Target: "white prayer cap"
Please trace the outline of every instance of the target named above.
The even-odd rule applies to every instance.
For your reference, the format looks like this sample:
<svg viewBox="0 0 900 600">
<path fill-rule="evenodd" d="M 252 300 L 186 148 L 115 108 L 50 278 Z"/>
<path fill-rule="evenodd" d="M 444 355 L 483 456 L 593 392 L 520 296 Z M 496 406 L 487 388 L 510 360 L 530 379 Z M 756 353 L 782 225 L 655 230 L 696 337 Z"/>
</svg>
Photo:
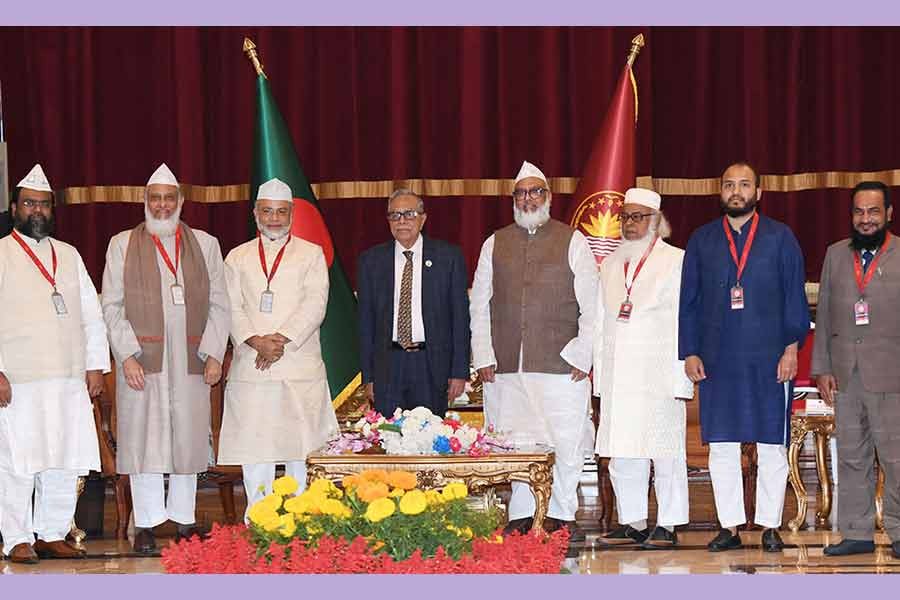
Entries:
<svg viewBox="0 0 900 600">
<path fill-rule="evenodd" d="M 630 188 L 625 192 L 624 204 L 638 204 L 655 210 L 659 210 L 661 203 L 661 198 L 659 194 L 652 190 L 640 188 Z"/>
<path fill-rule="evenodd" d="M 48 180 L 40 164 L 36 164 L 22 180 L 17 185 L 18 188 L 23 188 L 45 192 L 52 192 L 52 189 Z"/>
<path fill-rule="evenodd" d="M 293 202 L 293 196 L 291 189 L 287 184 L 277 178 L 273 178 L 260 185 L 258 190 L 256 200 L 263 200 L 286 201 Z"/>
<path fill-rule="evenodd" d="M 155 184 L 169 185 L 178 186 L 178 182 L 175 176 L 166 164 L 162 163 L 154 172 L 151 176 L 146 185 L 149 186 Z"/>
<path fill-rule="evenodd" d="M 524 161 L 515 179 L 515 184 L 526 178 L 535 177 L 540 179 L 547 183 L 547 179 L 540 169 L 528 161 Z"/>
</svg>

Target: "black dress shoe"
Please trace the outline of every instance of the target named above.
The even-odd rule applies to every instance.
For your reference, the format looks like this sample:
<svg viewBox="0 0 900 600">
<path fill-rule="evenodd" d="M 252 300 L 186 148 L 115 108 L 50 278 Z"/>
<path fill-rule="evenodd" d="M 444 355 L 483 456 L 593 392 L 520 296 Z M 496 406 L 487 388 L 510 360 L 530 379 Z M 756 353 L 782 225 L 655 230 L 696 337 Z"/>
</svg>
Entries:
<svg viewBox="0 0 900 600">
<path fill-rule="evenodd" d="M 178 524 L 175 539 L 176 544 L 182 540 L 188 540 L 194 536 L 197 536 L 202 539 L 204 538 L 207 532 L 193 524 L 187 525 Z"/>
<path fill-rule="evenodd" d="M 707 546 L 709 551 L 714 552 L 724 551 L 741 548 L 742 544 L 739 534 L 732 534 L 730 530 L 726 528 L 722 528 L 718 534 Z"/>
<path fill-rule="evenodd" d="M 638 530 L 629 525 L 623 525 L 599 538 L 598 541 L 599 545 L 611 546 L 634 545 L 641 544 L 648 538 L 648 529 Z"/>
<path fill-rule="evenodd" d="M 868 540 L 863 540 L 845 539 L 838 544 L 830 544 L 823 549 L 824 554 L 830 556 L 840 556 L 865 553 L 873 553 L 875 549 L 874 541 Z M 895 556 L 897 555 L 895 548 Z"/>
<path fill-rule="evenodd" d="M 133 547 L 135 552 L 141 554 L 153 554 L 156 550 L 156 543 L 153 531 L 149 528 L 136 528 L 136 529 Z"/>
<path fill-rule="evenodd" d="M 766 552 L 780 552 L 784 549 L 784 544 L 777 530 L 778 529 L 768 528 L 762 532 L 761 541 L 762 549 Z"/>
<path fill-rule="evenodd" d="M 900 541 L 896 541 L 892 543 L 891 547 L 892 553 L 895 558 L 900 559 Z"/>
<path fill-rule="evenodd" d="M 509 535 L 516 531 L 524 535 L 532 529 L 533 523 L 533 517 L 525 517 L 527 518 L 512 519 L 503 530 L 504 535 Z"/>
<path fill-rule="evenodd" d="M 657 525 L 645 541 L 641 544 L 641 548 L 647 550 L 659 550 L 670 549 L 676 546 L 677 542 L 677 536 L 674 530 L 670 531 L 664 527 Z"/>
</svg>

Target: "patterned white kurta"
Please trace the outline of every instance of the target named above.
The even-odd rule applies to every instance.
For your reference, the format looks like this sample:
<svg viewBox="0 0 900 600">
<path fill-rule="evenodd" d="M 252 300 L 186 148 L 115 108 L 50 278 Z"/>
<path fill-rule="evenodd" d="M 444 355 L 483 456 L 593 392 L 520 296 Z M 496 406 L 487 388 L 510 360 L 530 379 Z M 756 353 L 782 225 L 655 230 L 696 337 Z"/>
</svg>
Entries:
<svg viewBox="0 0 900 600">
<path fill-rule="evenodd" d="M 594 347 L 594 369 L 595 393 L 601 397 L 600 421 L 595 448 L 599 456 L 631 458 L 672 458 L 685 456 L 685 405 L 681 397 L 690 398 L 693 394 L 693 385 L 684 373 L 684 362 L 677 359 L 678 309 L 683 251 L 659 239 L 634 283 L 631 294 L 633 308 L 629 323 L 617 322 L 619 308 L 625 297 L 624 259 L 618 251 L 604 260 L 600 268 L 601 292 L 598 299 L 597 342 Z M 638 261 L 632 260 L 627 278 L 630 283 Z"/>
</svg>

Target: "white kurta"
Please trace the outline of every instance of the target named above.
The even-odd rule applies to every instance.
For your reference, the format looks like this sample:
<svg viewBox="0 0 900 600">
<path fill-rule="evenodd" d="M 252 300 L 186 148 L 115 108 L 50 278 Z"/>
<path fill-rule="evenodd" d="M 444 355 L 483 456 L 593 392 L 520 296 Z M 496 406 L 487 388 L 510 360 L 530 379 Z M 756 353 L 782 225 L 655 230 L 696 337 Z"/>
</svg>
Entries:
<svg viewBox="0 0 900 600">
<path fill-rule="evenodd" d="M 99 449 L 91 401 L 88 394 L 84 375 L 77 377 L 56 378 L 12 384 L 12 404 L 0 409 L 0 470 L 19 476 L 32 475 L 50 469 L 61 469 L 82 472 L 100 469 Z M 83 351 L 86 370 L 109 371 L 109 348 L 97 293 L 80 256 L 73 246 L 53 239 L 60 266 L 56 276 L 59 289 L 77 286 L 81 303 L 81 317 L 85 343 Z M 51 250 L 47 238 L 39 242 L 22 235 L 42 263 L 52 272 Z M 4 244 L 2 252 L 23 252 L 19 245 Z M 61 265 L 75 262 L 77 272 L 66 272 Z M 52 307 L 48 301 L 48 318 L 57 319 Z M 42 278 L 39 283 L 46 286 L 48 299 L 52 289 Z M 7 372 L 2 355 L 0 356 L 0 372 Z M 5 272 L 0 271 L 0 286 L 4 286 Z M 37 269 L 30 260 L 23 268 Z M 16 311 L 16 306 L 5 306 L 4 310 Z M 67 305 L 71 311 L 76 304 L 70 301 Z M 34 361 L 40 361 L 43 357 L 35 356 Z"/>
<path fill-rule="evenodd" d="M 257 238 L 231 250 L 225 261 L 227 286 L 232 308 L 231 335 L 235 351 L 228 378 L 218 460 L 219 464 L 249 464 L 305 460 L 308 454 L 321 446 L 338 431 L 319 341 L 319 330 L 325 314 L 329 289 L 329 276 L 322 248 L 297 237 L 292 237 L 271 283 L 274 299 L 272 312 L 266 314 L 260 310 L 261 293 L 266 289 L 266 279 L 260 263 Z M 257 352 L 244 342 L 254 335 L 267 335 L 278 332 L 289 338 L 283 357 L 263 372 L 255 368 Z M 284 243 L 285 239 L 273 241 L 263 238 L 268 273 Z"/>
<path fill-rule="evenodd" d="M 144 390 L 134 390 L 125 382 L 123 360 L 142 352 L 131 324 L 126 318 L 124 300 L 124 273 L 125 259 L 132 230 L 126 230 L 112 237 L 107 251 L 103 282 L 102 304 L 112 349 L 118 365 L 116 376 L 116 393 L 118 432 L 117 467 L 118 473 L 196 473 L 205 471 L 209 461 L 210 387 L 204 383 L 202 374 L 187 374 L 186 306 L 173 304 L 170 288 L 175 280 L 160 253 L 156 252 L 165 327 L 164 338 L 163 367 L 160 373 L 146 374 Z M 228 338 L 230 315 L 221 251 L 217 239 L 200 230 L 192 229 L 203 255 L 209 275 L 209 313 L 198 350 L 198 356 L 203 362 L 209 355 L 222 363 Z M 160 239 L 173 263 L 175 255 L 175 235 Z M 178 263 L 178 281 L 183 286 L 182 262 Z"/>
<path fill-rule="evenodd" d="M 675 397 L 692 398 L 694 386 L 685 375 L 683 361 L 678 361 L 678 307 L 683 251 L 659 239 L 633 284 L 631 293 L 632 311 L 628 324 L 617 321 L 620 306 L 625 298 L 624 260 L 620 252 L 615 252 L 604 260 L 600 270 L 601 292 L 598 297 L 597 342 L 594 349 L 594 372 L 595 392 L 601 399 L 600 421 L 595 450 L 600 456 L 634 458 L 677 458 L 685 456 L 686 418 L 684 402 Z M 639 257 L 629 265 L 628 283 L 632 280 Z"/>
<path fill-rule="evenodd" d="M 574 520 L 577 505 L 577 485 L 583 466 L 584 433 L 590 422 L 589 381 L 573 382 L 569 374 L 521 373 L 522 356 L 519 352 L 519 373 L 496 374 L 494 383 L 484 385 L 485 420 L 510 436 L 514 442 L 524 444 L 537 442 L 552 445 L 556 455 L 552 493 L 548 516 L 568 521 Z M 583 235 L 576 231 L 571 238 L 568 251 L 568 266 L 574 274 L 574 290 L 580 311 L 578 319 L 578 335 L 567 343 L 559 355 L 569 364 L 585 372 L 590 372 L 596 307 L 597 277 L 596 262 Z M 493 256 L 494 238 L 493 234 L 483 244 L 475 274 L 470 298 L 473 362 L 477 369 L 497 364 L 491 334 L 490 302 L 493 295 Z M 515 484 L 510 502 L 509 519 L 532 516 L 535 504 L 526 486 Z M 541 328 L 541 323 L 529 323 L 527 326 Z"/>
</svg>

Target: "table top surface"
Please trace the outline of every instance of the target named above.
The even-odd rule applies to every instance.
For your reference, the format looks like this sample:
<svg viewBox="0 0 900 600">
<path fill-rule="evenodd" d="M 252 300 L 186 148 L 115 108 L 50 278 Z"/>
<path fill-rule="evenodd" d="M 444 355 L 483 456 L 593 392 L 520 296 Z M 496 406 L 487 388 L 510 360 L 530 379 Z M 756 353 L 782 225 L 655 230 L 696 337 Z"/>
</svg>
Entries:
<svg viewBox="0 0 900 600">
<path fill-rule="evenodd" d="M 316 464 L 380 463 L 403 464 L 477 463 L 510 462 L 532 462 L 536 460 L 546 460 L 555 454 L 553 448 L 547 445 L 539 444 L 520 445 L 509 451 L 494 453 L 482 456 L 472 456 L 461 454 L 396 455 L 384 454 L 326 454 L 320 451 L 312 452 L 307 458 L 308 462 Z"/>
</svg>

